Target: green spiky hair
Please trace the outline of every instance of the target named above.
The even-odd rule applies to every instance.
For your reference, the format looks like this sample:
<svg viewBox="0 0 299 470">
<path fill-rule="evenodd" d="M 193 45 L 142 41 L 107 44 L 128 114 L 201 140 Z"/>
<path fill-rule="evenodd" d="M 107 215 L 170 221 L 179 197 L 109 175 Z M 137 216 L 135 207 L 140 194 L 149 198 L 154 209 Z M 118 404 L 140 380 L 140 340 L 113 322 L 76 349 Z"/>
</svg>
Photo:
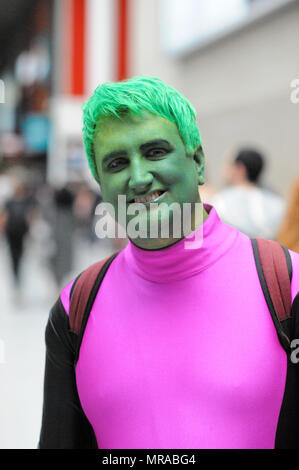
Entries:
<svg viewBox="0 0 299 470">
<path fill-rule="evenodd" d="M 187 154 L 193 154 L 201 143 L 201 137 L 196 122 L 196 111 L 186 98 L 173 88 L 167 85 L 160 79 L 152 77 L 143 76 L 139 76 L 120 82 L 107 82 L 97 87 L 93 94 L 83 107 L 83 138 L 84 146 L 92 173 L 95 179 L 98 180 L 94 150 L 94 140 L 96 127 L 100 118 L 109 116 L 122 117 L 124 110 L 138 114 L 140 114 L 145 111 L 161 116 L 176 124 L 180 135 L 185 145 Z"/>
</svg>

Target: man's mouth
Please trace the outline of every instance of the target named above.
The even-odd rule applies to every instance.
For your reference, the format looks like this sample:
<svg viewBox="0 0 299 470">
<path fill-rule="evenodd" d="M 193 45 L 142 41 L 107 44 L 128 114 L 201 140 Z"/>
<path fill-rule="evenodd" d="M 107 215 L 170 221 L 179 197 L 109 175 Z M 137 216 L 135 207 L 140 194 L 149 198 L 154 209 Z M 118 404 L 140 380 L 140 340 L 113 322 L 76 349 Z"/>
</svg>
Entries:
<svg viewBox="0 0 299 470">
<path fill-rule="evenodd" d="M 158 202 L 160 198 L 164 195 L 166 191 L 156 191 L 144 197 L 137 197 L 129 201 L 131 203 L 145 203 L 143 204 L 154 202 Z"/>
</svg>

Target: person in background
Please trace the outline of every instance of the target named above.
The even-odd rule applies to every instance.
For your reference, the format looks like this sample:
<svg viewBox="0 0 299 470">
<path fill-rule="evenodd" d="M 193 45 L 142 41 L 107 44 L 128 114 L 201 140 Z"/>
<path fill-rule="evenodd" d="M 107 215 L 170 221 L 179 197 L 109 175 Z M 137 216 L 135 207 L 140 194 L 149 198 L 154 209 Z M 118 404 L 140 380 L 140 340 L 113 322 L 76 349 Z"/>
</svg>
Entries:
<svg viewBox="0 0 299 470">
<path fill-rule="evenodd" d="M 276 238 L 279 243 L 294 251 L 295 252 L 299 253 L 299 175 L 295 180 L 292 186 L 287 203 L 286 212 L 278 231 L 277 238 Z"/>
<path fill-rule="evenodd" d="M 82 182 L 79 187 L 75 195 L 74 202 L 74 213 L 76 228 L 82 238 L 87 241 L 92 242 L 94 239 L 93 227 L 92 226 L 94 215 L 94 210 L 96 203 L 97 198 L 95 193 L 88 187 L 86 183 Z"/>
<path fill-rule="evenodd" d="M 228 186 L 219 192 L 212 198 L 211 203 L 215 208 L 223 221 L 237 228 L 251 238 L 262 237 L 260 238 L 274 239 L 285 211 L 285 203 L 282 197 L 272 191 L 261 186 L 260 182 L 265 166 L 265 161 L 263 156 L 258 151 L 249 148 L 245 148 L 240 150 L 234 160 L 227 165 L 224 177 L 225 182 Z"/>
<path fill-rule="evenodd" d="M 0 211 L 4 210 L 6 201 L 13 196 L 14 190 L 14 186 L 12 177 L 6 172 L 1 168 L 0 169 Z"/>
<path fill-rule="evenodd" d="M 11 259 L 14 278 L 17 287 L 19 286 L 20 280 L 20 266 L 24 251 L 24 242 L 29 230 L 30 224 L 34 216 L 35 204 L 33 196 L 29 194 L 28 189 L 25 184 L 20 181 L 17 181 L 13 195 L 7 199 L 3 213 L 3 220 L 4 231 L 6 238 Z"/>
<path fill-rule="evenodd" d="M 54 193 L 54 209 L 53 220 L 51 224 L 52 228 L 52 234 L 55 246 L 52 258 L 52 267 L 54 276 L 57 286 L 60 286 L 65 275 L 72 269 L 73 255 L 73 240 L 74 218 L 73 210 L 74 196 L 71 190 L 66 186 L 56 189 Z"/>
</svg>

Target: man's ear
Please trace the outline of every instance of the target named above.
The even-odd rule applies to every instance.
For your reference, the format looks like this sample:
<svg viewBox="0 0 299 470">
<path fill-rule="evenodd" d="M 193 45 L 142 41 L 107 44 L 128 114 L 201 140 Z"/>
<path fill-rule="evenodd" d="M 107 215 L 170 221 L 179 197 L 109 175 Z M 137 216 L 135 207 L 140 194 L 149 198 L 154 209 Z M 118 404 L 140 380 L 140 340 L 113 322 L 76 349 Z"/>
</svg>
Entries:
<svg viewBox="0 0 299 470">
<path fill-rule="evenodd" d="M 198 183 L 199 185 L 203 185 L 205 181 L 205 157 L 203 149 L 201 145 L 196 149 L 196 150 L 193 156 L 196 166 L 198 178 Z"/>
</svg>

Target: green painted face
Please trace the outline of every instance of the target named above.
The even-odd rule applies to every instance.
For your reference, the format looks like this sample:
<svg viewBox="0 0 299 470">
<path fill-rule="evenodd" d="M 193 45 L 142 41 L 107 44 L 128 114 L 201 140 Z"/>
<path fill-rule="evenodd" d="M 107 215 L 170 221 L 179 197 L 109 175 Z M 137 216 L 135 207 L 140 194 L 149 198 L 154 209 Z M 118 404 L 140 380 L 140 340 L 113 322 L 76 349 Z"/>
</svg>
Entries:
<svg viewBox="0 0 299 470">
<path fill-rule="evenodd" d="M 141 115 L 129 114 L 120 119 L 112 117 L 102 119 L 98 124 L 94 142 L 95 158 L 103 200 L 113 205 L 117 220 L 118 208 L 118 195 L 126 195 L 127 207 L 133 202 L 139 202 L 137 198 L 142 198 L 157 192 L 163 192 L 156 203 L 166 203 L 161 206 L 168 207 L 173 203 L 178 203 L 182 207 L 183 203 L 200 203 L 198 184 L 203 184 L 204 172 L 203 154 L 199 154 L 196 158 L 186 155 L 185 147 L 175 124 L 159 116 L 145 112 Z M 158 249 L 172 244 L 185 236 L 181 234 L 175 238 L 170 231 L 169 237 L 145 238 L 135 238 L 131 241 L 140 248 L 149 249 Z M 139 217 L 145 217 L 149 225 L 153 213 L 148 202 L 145 209 Z M 167 216 L 169 212 L 161 210 L 159 214 L 159 221 Z M 126 225 L 136 215 L 126 215 Z M 192 214 L 192 231 L 196 228 Z M 208 215 L 204 211 L 204 218 Z"/>
</svg>

